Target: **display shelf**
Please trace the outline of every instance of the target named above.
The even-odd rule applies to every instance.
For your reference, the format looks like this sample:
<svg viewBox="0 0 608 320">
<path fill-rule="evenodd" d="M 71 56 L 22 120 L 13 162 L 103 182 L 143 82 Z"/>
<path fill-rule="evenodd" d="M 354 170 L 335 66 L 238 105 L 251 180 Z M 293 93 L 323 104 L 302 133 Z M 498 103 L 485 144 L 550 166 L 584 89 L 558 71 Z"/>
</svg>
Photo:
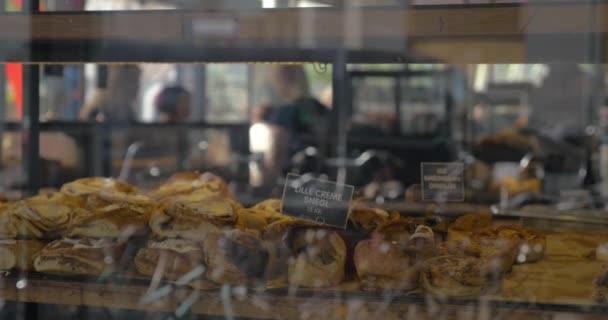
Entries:
<svg viewBox="0 0 608 320">
<path fill-rule="evenodd" d="M 417 294 L 411 296 L 332 290 L 299 290 L 292 294 L 287 289 L 258 292 L 227 287 L 210 290 L 199 290 L 183 287 L 173 287 L 159 298 L 147 301 L 141 298 L 154 293 L 143 281 L 130 284 L 99 283 L 70 280 L 45 279 L 41 278 L 30 279 L 18 285 L 18 278 L 4 278 L 1 283 L 0 297 L 8 302 L 18 302 L 111 308 L 171 313 L 176 313 L 188 306 L 193 314 L 241 317 L 261 319 L 298 319 L 303 310 L 327 313 L 339 308 L 348 309 L 349 305 L 365 306 L 366 310 L 373 313 L 379 310 L 388 310 L 395 314 L 412 316 L 417 315 L 416 319 L 424 319 L 482 310 L 496 315 L 523 316 L 527 319 L 546 319 L 546 316 L 567 313 L 576 313 L 583 319 L 602 319 L 604 313 L 608 312 L 608 306 L 595 304 L 573 304 L 514 301 L 486 298 L 478 299 L 444 299 L 427 297 Z"/>
<path fill-rule="evenodd" d="M 523 62 L 537 59 L 528 53 L 528 44 L 534 41 L 577 41 L 582 35 L 599 34 L 608 31 L 608 23 L 599 18 L 608 14 L 608 4 L 596 3 L 567 2 L 555 4 L 435 6 L 388 8 L 364 8 L 358 11 L 321 8 L 270 9 L 245 11 L 186 12 L 182 11 L 62 12 L 23 14 L 4 14 L 0 16 L 0 59 L 4 61 L 37 62 L 75 62 L 79 61 L 126 62 L 156 62 L 160 61 L 185 62 L 319 61 L 332 62 L 336 52 L 344 48 L 349 49 L 349 60 L 364 62 L 400 62 L 415 59 L 441 60 L 450 63 Z M 565 48 L 549 60 L 585 59 Z"/>
</svg>

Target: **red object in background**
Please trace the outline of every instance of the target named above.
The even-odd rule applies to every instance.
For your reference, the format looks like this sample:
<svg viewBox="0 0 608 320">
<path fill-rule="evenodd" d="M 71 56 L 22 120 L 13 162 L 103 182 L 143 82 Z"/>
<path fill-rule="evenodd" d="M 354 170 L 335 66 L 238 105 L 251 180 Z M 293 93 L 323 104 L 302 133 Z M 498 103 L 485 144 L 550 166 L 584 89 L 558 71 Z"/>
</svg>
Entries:
<svg viewBox="0 0 608 320">
<path fill-rule="evenodd" d="M 13 0 L 13 4 L 16 8 L 21 9 L 22 7 L 22 0 Z"/>
<path fill-rule="evenodd" d="M 13 96 L 15 100 L 15 106 L 17 110 L 18 119 L 22 119 L 23 101 L 23 71 L 22 64 L 12 63 L 6 63 L 5 68 L 6 78 L 8 83 L 9 89 L 13 92 Z"/>
</svg>

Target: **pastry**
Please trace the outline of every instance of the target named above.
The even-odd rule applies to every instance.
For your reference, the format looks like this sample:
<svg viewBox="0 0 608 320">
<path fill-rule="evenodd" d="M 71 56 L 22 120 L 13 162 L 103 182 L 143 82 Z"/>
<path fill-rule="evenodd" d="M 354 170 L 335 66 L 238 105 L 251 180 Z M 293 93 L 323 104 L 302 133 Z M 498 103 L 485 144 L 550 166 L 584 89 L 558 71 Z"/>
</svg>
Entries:
<svg viewBox="0 0 608 320">
<path fill-rule="evenodd" d="M 64 238 L 50 243 L 39 252 L 34 261 L 34 269 L 38 272 L 57 274 L 74 275 L 85 275 L 98 276 L 110 273 L 117 269 L 117 264 L 124 248 L 124 244 L 116 241 L 105 239 L 92 239 L 88 238 L 76 239 Z"/>
<path fill-rule="evenodd" d="M 150 196 L 156 199 L 161 200 L 178 195 L 182 195 L 196 192 L 199 197 L 211 196 L 230 197 L 228 186 L 224 180 L 217 176 L 207 172 L 202 174 L 195 172 L 179 172 L 170 177 L 167 182 L 163 183 L 155 190 L 150 193 Z"/>
<path fill-rule="evenodd" d="M 82 178 L 69 183 L 64 184 L 61 189 L 64 194 L 72 196 L 86 196 L 92 194 L 97 194 L 103 192 L 128 194 L 137 193 L 137 189 L 133 186 L 125 182 L 112 178 L 92 177 L 90 178 Z"/>
<path fill-rule="evenodd" d="M 140 249 L 135 257 L 135 266 L 137 271 L 142 274 L 152 278 L 165 279 L 176 282 L 179 284 L 185 284 L 198 289 L 211 289 L 218 286 L 205 278 L 206 267 L 204 261 L 203 247 L 202 243 L 188 240 L 178 239 L 166 239 L 161 241 L 153 240 L 149 241 L 146 247 Z"/>
<path fill-rule="evenodd" d="M 371 232 L 375 230 L 379 227 L 385 224 L 389 221 L 389 214 L 384 210 L 377 208 L 371 208 L 357 201 L 351 208 L 349 216 L 349 220 L 355 229 L 360 230 L 366 232 Z"/>
<path fill-rule="evenodd" d="M 436 296 L 447 297 L 477 297 L 483 294 L 493 292 L 500 286 L 500 280 L 492 279 L 489 275 L 484 260 L 478 258 L 461 256 L 440 256 L 426 261 L 425 266 L 420 276 L 420 285 L 426 292 Z"/>
<path fill-rule="evenodd" d="M 240 208 L 236 210 L 237 216 L 237 220 L 236 225 L 237 229 L 255 231 L 259 236 L 265 230 L 268 225 L 268 221 L 265 217 L 264 214 L 254 209 Z"/>
<path fill-rule="evenodd" d="M 282 205 L 281 200 L 277 199 L 267 199 L 257 204 L 251 208 L 260 214 L 266 219 L 268 224 L 287 218 L 290 216 L 283 215 L 281 207 Z"/>
<path fill-rule="evenodd" d="M 487 227 L 478 231 L 473 234 L 473 239 L 490 238 L 509 238 L 519 242 L 519 247 L 515 262 L 518 263 L 532 263 L 540 260 L 543 258 L 546 247 L 546 239 L 545 235 L 537 231 L 531 230 L 517 224 L 510 224 L 508 225 L 504 225 Z"/>
<path fill-rule="evenodd" d="M 230 201 L 225 198 L 217 197 L 210 197 L 197 201 L 191 201 L 187 197 L 177 196 L 164 202 L 162 206 L 155 210 L 151 217 L 149 223 L 153 233 L 161 238 L 180 238 L 198 241 L 203 241 L 210 233 L 219 233 L 228 228 L 233 228 L 236 224 L 238 219 L 238 215 L 234 210 Z"/>
<path fill-rule="evenodd" d="M 392 242 L 386 241 L 377 233 L 370 239 L 361 241 L 356 245 L 354 253 L 354 261 L 357 275 L 360 281 L 363 290 L 370 290 L 374 291 L 387 289 L 400 290 L 411 290 L 416 288 L 418 284 L 418 270 L 414 265 L 414 261 L 408 253 L 401 247 Z"/>
<path fill-rule="evenodd" d="M 288 234 L 286 240 L 291 256 L 288 261 L 288 281 L 290 285 L 319 288 L 320 287 L 329 287 L 337 285 L 343 281 L 345 272 L 346 252 L 346 245 L 343 239 L 333 230 L 321 227 L 311 227 L 303 226 L 291 229 Z"/>
<path fill-rule="evenodd" d="M 262 240 L 252 233 L 234 229 L 221 233 L 211 233 L 204 242 L 205 263 L 207 267 L 206 275 L 208 279 L 217 283 L 228 284 L 242 284 L 255 279 L 263 279 L 268 259 L 268 254 L 263 245 Z"/>
<path fill-rule="evenodd" d="M 46 238 L 54 238 L 63 234 L 70 226 L 75 215 L 87 215 L 88 213 L 84 209 L 67 205 L 57 204 L 51 202 L 27 199 L 18 202 L 13 205 L 9 211 L 9 215 L 13 216 L 8 219 L 12 220 L 17 231 L 17 235 L 23 237 Z"/>
<path fill-rule="evenodd" d="M 448 240 L 458 240 L 463 238 L 470 237 L 472 233 L 486 227 L 490 226 L 492 222 L 492 215 L 488 212 L 479 212 L 481 213 L 466 214 L 457 218 L 448 228 Z"/>
<path fill-rule="evenodd" d="M 438 251 L 439 255 L 445 255 L 466 256 L 478 258 L 484 260 L 492 274 L 499 276 L 503 273 L 510 271 L 515 261 L 519 246 L 519 241 L 509 238 L 478 237 L 474 239 L 470 238 L 466 238 L 458 240 L 452 240 L 441 243 L 438 247 Z"/>
<path fill-rule="evenodd" d="M 118 237 L 127 238 L 131 236 L 143 235 L 147 234 L 149 220 L 151 214 L 156 208 L 156 203 L 151 199 L 145 196 L 138 194 L 132 194 L 112 193 L 100 192 L 102 193 L 88 195 L 84 204 L 87 214 L 76 215 L 66 235 L 70 237 L 80 237 L 109 238 Z"/>
<path fill-rule="evenodd" d="M 413 257 L 416 264 L 418 264 L 436 255 L 436 251 L 435 238 L 433 230 L 429 226 L 420 225 L 416 227 L 414 234 L 410 236 L 407 247 L 408 250 Z"/>
<path fill-rule="evenodd" d="M 11 240 L 0 240 L 0 270 L 10 270 L 15 269 L 21 271 L 33 271 L 33 264 L 34 256 L 45 246 L 44 242 L 37 240 Z"/>
</svg>

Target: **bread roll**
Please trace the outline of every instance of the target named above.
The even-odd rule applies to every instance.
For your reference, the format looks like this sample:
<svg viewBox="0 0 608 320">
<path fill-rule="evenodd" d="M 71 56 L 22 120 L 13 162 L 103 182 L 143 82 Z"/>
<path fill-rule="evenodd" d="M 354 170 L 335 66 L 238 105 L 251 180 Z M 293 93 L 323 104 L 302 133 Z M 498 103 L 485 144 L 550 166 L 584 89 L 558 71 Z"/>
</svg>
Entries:
<svg viewBox="0 0 608 320">
<path fill-rule="evenodd" d="M 292 256 L 288 259 L 288 281 L 290 285 L 319 288 L 335 286 L 341 283 L 344 279 L 346 256 L 346 245 L 343 239 L 333 230 L 320 227 L 298 227 L 291 230 L 287 239 L 287 241 Z"/>
<path fill-rule="evenodd" d="M 153 213 L 150 219 L 150 227 L 154 234 L 161 238 L 180 238 L 198 241 L 203 241 L 210 233 L 219 233 L 228 228 L 232 228 L 237 224 L 238 215 L 234 210 L 230 201 L 225 198 L 217 197 L 210 197 L 197 201 L 191 201 L 187 198 L 178 196 L 166 202 Z"/>
<path fill-rule="evenodd" d="M 458 240 L 444 242 L 438 246 L 438 253 L 441 255 L 449 255 L 475 257 L 485 261 L 490 273 L 496 276 L 500 276 L 503 273 L 510 271 L 515 261 L 516 255 L 518 254 L 519 242 L 510 238 L 498 238 L 479 237 L 475 238 L 466 238 Z"/>
<path fill-rule="evenodd" d="M 33 264 L 34 256 L 45 246 L 44 242 L 37 240 L 0 240 L 0 270 L 10 270 L 15 269 L 21 271 L 33 271 Z"/>
<path fill-rule="evenodd" d="M 268 260 L 268 253 L 262 244 L 262 240 L 253 234 L 239 230 L 231 230 L 223 233 L 216 233 L 210 234 L 204 242 L 205 263 L 207 267 L 206 275 L 208 279 L 217 283 L 228 284 L 242 284 L 252 280 L 262 280 L 264 276 L 265 271 Z"/>
<path fill-rule="evenodd" d="M 355 248 L 354 257 L 354 261 L 357 275 L 359 279 L 363 290 L 381 290 L 385 289 L 402 290 L 411 290 L 416 288 L 418 284 L 418 271 L 410 255 L 399 246 L 394 243 L 383 240 L 378 234 L 375 234 L 372 239 L 360 241 Z"/>
<path fill-rule="evenodd" d="M 105 239 L 91 239 L 87 238 L 77 239 L 64 238 L 50 243 L 41 250 L 34 260 L 34 267 L 36 271 L 46 273 L 70 275 L 85 275 L 98 276 L 110 273 L 116 271 L 118 262 L 124 248 L 124 244 L 116 241 Z"/>
<path fill-rule="evenodd" d="M 486 293 L 490 293 L 496 291 L 500 285 L 500 279 L 495 279 L 492 281 L 487 272 L 488 268 L 485 264 L 484 260 L 472 257 L 446 256 L 442 256 L 427 260 L 425 266 L 421 273 L 420 280 L 421 286 L 426 292 L 436 296 L 447 297 L 474 298 Z"/>
<path fill-rule="evenodd" d="M 160 241 L 150 241 L 146 247 L 140 249 L 135 258 L 135 265 L 138 272 L 151 277 L 157 274 L 164 279 L 173 280 L 177 280 L 192 271 L 198 267 L 202 267 L 201 272 L 205 272 L 203 249 L 202 243 L 187 240 L 177 239 L 167 239 Z"/>
</svg>

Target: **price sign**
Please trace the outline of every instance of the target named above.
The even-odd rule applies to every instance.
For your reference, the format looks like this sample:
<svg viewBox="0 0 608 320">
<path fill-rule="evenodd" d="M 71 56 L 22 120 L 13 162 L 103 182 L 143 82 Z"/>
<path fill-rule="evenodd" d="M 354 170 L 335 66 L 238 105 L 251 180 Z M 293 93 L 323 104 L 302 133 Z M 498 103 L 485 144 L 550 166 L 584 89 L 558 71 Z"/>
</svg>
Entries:
<svg viewBox="0 0 608 320">
<path fill-rule="evenodd" d="M 354 190 L 354 186 L 339 184 L 314 178 L 292 174 L 288 174 L 284 189 L 282 203 L 282 213 L 288 215 L 298 218 L 316 222 L 322 224 L 340 228 L 346 228 L 352 198 Z"/>
<path fill-rule="evenodd" d="M 464 201 L 464 165 L 461 163 L 421 163 L 421 173 L 422 199 L 426 201 Z"/>
</svg>

